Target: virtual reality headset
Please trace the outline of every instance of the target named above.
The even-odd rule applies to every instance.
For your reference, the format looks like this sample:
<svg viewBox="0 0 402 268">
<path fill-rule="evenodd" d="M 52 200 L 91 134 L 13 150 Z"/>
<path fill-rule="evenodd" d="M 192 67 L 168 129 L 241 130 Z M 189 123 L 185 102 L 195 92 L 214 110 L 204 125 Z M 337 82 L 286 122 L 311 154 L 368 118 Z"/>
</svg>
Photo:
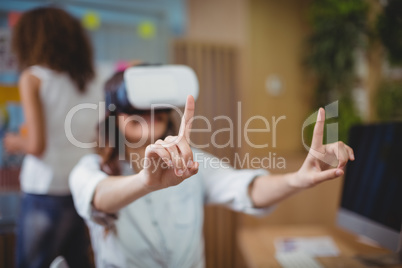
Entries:
<svg viewBox="0 0 402 268">
<path fill-rule="evenodd" d="M 199 86 L 197 77 L 195 73 L 190 67 L 183 65 L 147 65 L 143 64 L 127 68 L 124 72 L 124 80 L 116 91 L 108 92 L 106 96 L 106 105 L 110 108 L 110 104 L 114 104 L 117 112 L 121 112 L 130 114 L 137 113 L 146 112 L 152 109 L 158 110 L 169 109 L 173 107 L 181 107 L 185 106 L 187 96 L 192 95 L 196 100 L 199 92 Z"/>
</svg>

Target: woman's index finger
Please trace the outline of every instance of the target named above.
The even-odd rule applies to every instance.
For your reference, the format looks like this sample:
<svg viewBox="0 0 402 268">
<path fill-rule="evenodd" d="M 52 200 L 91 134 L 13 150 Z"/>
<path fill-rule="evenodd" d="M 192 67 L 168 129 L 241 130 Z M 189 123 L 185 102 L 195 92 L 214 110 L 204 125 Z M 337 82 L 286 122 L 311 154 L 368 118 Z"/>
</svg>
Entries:
<svg viewBox="0 0 402 268">
<path fill-rule="evenodd" d="M 323 144 L 324 129 L 325 121 L 325 110 L 322 108 L 320 108 L 318 112 L 317 119 L 314 129 L 313 134 L 312 142 L 311 147 L 312 149 L 316 149 L 320 148 Z"/>
<path fill-rule="evenodd" d="M 182 135 L 187 137 L 185 138 L 189 138 L 191 130 L 194 113 L 195 108 L 195 104 L 194 97 L 190 95 L 187 97 L 184 113 L 182 119 L 179 133 L 180 137 Z"/>
</svg>

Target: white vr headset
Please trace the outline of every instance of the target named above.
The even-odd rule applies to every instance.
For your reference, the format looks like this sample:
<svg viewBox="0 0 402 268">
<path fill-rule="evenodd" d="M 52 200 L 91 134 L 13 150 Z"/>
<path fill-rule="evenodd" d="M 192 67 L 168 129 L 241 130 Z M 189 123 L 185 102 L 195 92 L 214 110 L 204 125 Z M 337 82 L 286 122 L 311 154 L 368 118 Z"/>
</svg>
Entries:
<svg viewBox="0 0 402 268">
<path fill-rule="evenodd" d="M 187 96 L 192 95 L 196 100 L 199 92 L 199 86 L 196 74 L 190 67 L 182 65 L 142 65 L 127 68 L 124 73 L 124 81 L 118 90 L 110 94 L 113 94 L 106 97 L 107 102 L 116 104 L 117 108 L 121 107 L 124 111 L 124 106 L 130 106 L 136 110 L 148 110 L 154 108 L 168 108 L 172 106 L 181 107 L 185 105 Z"/>
</svg>

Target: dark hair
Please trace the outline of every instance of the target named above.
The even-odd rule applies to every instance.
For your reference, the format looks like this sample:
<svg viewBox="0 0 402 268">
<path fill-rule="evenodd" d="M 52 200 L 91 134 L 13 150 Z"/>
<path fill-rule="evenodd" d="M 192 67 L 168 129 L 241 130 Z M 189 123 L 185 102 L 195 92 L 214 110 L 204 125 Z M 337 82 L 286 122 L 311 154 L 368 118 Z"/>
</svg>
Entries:
<svg viewBox="0 0 402 268">
<path fill-rule="evenodd" d="M 115 118 L 117 114 L 120 109 L 117 107 L 111 111 L 107 108 L 110 108 L 105 106 L 106 110 L 105 118 L 98 126 L 99 135 L 97 136 L 105 141 L 105 148 L 98 148 L 98 154 L 100 154 L 102 158 L 101 169 L 106 173 L 110 175 L 120 175 L 121 173 L 120 166 L 118 162 L 120 140 L 123 136 L 120 131 L 118 126 L 118 122 Z M 111 78 L 109 78 L 105 84 L 105 95 L 107 96 L 119 89 L 124 81 L 124 71 L 119 71 L 114 74 Z M 161 138 L 163 139 L 169 135 L 175 135 L 176 131 L 175 125 L 171 117 L 169 117 L 168 125 L 165 133 Z M 114 133 L 114 137 L 110 137 L 110 133 Z M 111 141 L 114 144 L 110 144 Z"/>
<path fill-rule="evenodd" d="M 93 54 L 91 45 L 85 31 L 79 21 L 63 10 L 55 7 L 42 7 L 28 11 L 22 15 L 13 29 L 12 40 L 12 47 L 13 51 L 16 55 L 19 67 L 23 69 L 33 65 L 42 65 L 56 71 L 68 73 L 72 80 L 74 81 L 80 92 L 84 92 L 87 84 L 94 77 Z"/>
</svg>

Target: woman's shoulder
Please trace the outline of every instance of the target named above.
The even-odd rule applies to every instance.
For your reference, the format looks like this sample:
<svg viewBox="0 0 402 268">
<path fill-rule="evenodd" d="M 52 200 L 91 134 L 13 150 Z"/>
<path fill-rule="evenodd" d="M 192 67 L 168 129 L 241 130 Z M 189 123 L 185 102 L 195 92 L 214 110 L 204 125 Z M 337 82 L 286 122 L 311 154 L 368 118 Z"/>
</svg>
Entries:
<svg viewBox="0 0 402 268">
<path fill-rule="evenodd" d="M 30 74 L 40 79 L 45 79 L 45 78 L 54 76 L 57 72 L 47 67 L 40 65 L 35 65 L 28 67 L 25 71 L 30 73 Z"/>
<path fill-rule="evenodd" d="M 66 82 L 62 82 L 67 80 L 70 82 L 67 82 L 73 84 L 69 75 L 66 71 L 60 71 L 52 69 L 46 66 L 40 65 L 32 65 L 25 70 L 38 78 L 43 81 L 54 81 L 58 83 L 64 83 Z"/>
<path fill-rule="evenodd" d="M 87 177 L 88 174 L 95 174 L 102 173 L 100 165 L 101 161 L 101 157 L 97 154 L 88 154 L 84 156 L 83 156 L 74 167 L 71 172 L 70 174 L 70 178 L 81 178 L 82 176 Z"/>
<path fill-rule="evenodd" d="M 21 83 L 23 82 L 36 83 L 34 82 L 38 83 L 40 82 L 40 78 L 36 73 L 34 69 L 30 68 L 26 68 L 26 69 L 22 71 L 20 76 L 19 78 L 19 82 Z"/>
<path fill-rule="evenodd" d="M 77 163 L 74 167 L 72 171 L 72 173 L 91 170 L 94 171 L 99 170 L 100 172 L 101 168 L 100 167 L 101 159 L 100 155 L 93 153 L 95 154 L 89 154 L 85 155 L 79 159 Z"/>
<path fill-rule="evenodd" d="M 95 164 L 99 166 L 101 161 L 101 156 L 95 153 L 91 153 L 93 154 L 89 154 L 82 156 L 77 165 L 88 166 L 88 165 L 91 166 Z"/>
<path fill-rule="evenodd" d="M 20 76 L 19 81 L 19 89 L 21 94 L 30 94 L 35 92 L 37 93 L 40 87 L 41 83 L 41 78 L 36 75 L 28 68 L 23 71 Z"/>
</svg>

